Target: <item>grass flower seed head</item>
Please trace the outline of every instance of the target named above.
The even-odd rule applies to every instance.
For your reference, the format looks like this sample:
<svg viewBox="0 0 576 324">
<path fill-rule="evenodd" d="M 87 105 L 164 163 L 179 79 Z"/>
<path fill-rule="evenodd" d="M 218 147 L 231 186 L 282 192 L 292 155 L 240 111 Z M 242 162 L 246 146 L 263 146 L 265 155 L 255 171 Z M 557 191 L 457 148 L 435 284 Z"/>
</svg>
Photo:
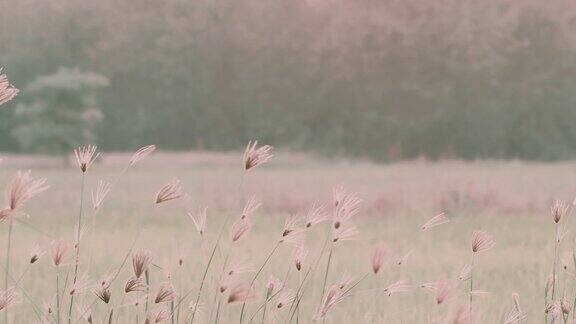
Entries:
<svg viewBox="0 0 576 324">
<path fill-rule="evenodd" d="M 171 283 L 167 282 L 163 282 L 160 286 L 155 296 L 154 302 L 157 304 L 159 303 L 175 301 L 176 293 Z"/>
<path fill-rule="evenodd" d="M 132 261 L 134 274 L 137 279 L 141 277 L 148 268 L 152 260 L 152 257 L 150 252 L 145 250 L 139 250 L 132 255 Z"/>
<path fill-rule="evenodd" d="M 305 226 L 307 228 L 309 228 L 324 221 L 328 219 L 328 215 L 326 212 L 326 206 L 317 202 L 314 202 L 310 208 L 308 210 L 306 215 Z"/>
<path fill-rule="evenodd" d="M 412 286 L 407 284 L 404 280 L 400 280 L 393 283 L 386 287 L 383 291 L 389 296 L 390 296 L 397 293 L 406 292 L 410 291 L 412 288 Z"/>
<path fill-rule="evenodd" d="M 251 224 L 247 219 L 237 219 L 232 225 L 230 231 L 230 238 L 232 242 L 236 242 L 243 238 L 250 230 L 252 225 Z"/>
<path fill-rule="evenodd" d="M 141 148 L 134 153 L 131 158 L 129 162 L 130 166 L 134 165 L 144 159 L 151 154 L 156 150 L 156 146 L 154 145 L 149 145 Z"/>
<path fill-rule="evenodd" d="M 107 304 L 110 302 L 111 296 L 111 290 L 106 286 L 99 286 L 94 292 L 95 295 L 102 301 L 106 304 Z"/>
<path fill-rule="evenodd" d="M 268 280 L 267 284 L 266 285 L 266 300 L 270 300 L 273 296 L 275 294 L 279 291 L 283 289 L 284 284 L 281 280 L 271 275 Z"/>
<path fill-rule="evenodd" d="M 449 222 L 449 218 L 444 214 L 446 213 L 441 213 L 433 217 L 424 224 L 421 226 L 422 230 L 428 230 L 434 227 L 439 226 L 443 224 L 445 224 Z"/>
<path fill-rule="evenodd" d="M 12 85 L 9 81 L 6 75 L 2 73 L 2 69 L 0 67 L 0 105 L 2 105 L 8 102 L 18 95 L 19 91 L 19 90 Z"/>
<path fill-rule="evenodd" d="M 51 253 L 53 264 L 57 267 L 61 265 L 62 263 L 68 248 L 68 244 L 63 240 L 59 239 L 54 241 L 51 244 Z"/>
<path fill-rule="evenodd" d="M 0 291 L 0 311 L 3 310 L 8 309 L 17 304 L 20 303 L 20 298 L 18 294 L 12 288 L 8 288 L 10 289 Z"/>
<path fill-rule="evenodd" d="M 157 193 L 155 202 L 158 204 L 180 198 L 183 194 L 182 188 L 179 180 L 175 180 L 163 186 Z"/>
<path fill-rule="evenodd" d="M 30 253 L 29 259 L 29 263 L 32 264 L 36 263 L 45 252 L 46 251 L 42 250 L 38 244 L 35 244 L 32 249 Z"/>
<path fill-rule="evenodd" d="M 1 211 L 0 212 L 0 220 L 3 220 L 13 216 L 23 207 L 24 203 L 38 194 L 48 189 L 45 178 L 34 179 L 31 175 L 31 171 L 17 171 L 8 184 L 5 191 L 5 199 L 7 208 Z"/>
<path fill-rule="evenodd" d="M 302 265 L 307 257 L 309 252 L 307 248 L 303 245 L 301 245 L 296 247 L 294 255 L 294 263 L 297 270 L 297 271 L 301 271 L 302 267 Z"/>
<path fill-rule="evenodd" d="M 293 302 L 296 298 L 295 294 L 290 291 L 286 288 L 280 295 L 276 303 L 276 309 L 280 309 Z"/>
<path fill-rule="evenodd" d="M 370 258 L 372 270 L 374 274 L 377 274 L 383 265 L 386 257 L 388 255 L 388 251 L 386 247 L 382 244 L 378 244 L 373 250 L 373 251 Z"/>
<path fill-rule="evenodd" d="M 561 200 L 555 200 L 550 208 L 551 215 L 555 223 L 559 223 L 560 221 L 567 212 L 569 208 L 569 206 L 565 201 Z"/>
<path fill-rule="evenodd" d="M 473 232 L 471 239 L 471 249 L 473 253 L 476 253 L 484 251 L 491 249 L 494 245 L 495 243 L 492 236 L 485 231 L 481 230 L 478 230 Z"/>
<path fill-rule="evenodd" d="M 145 324 L 152 324 L 165 322 L 167 320 L 171 317 L 171 314 L 169 310 L 163 307 L 151 311 L 146 317 Z"/>
<path fill-rule="evenodd" d="M 91 194 L 91 199 L 92 205 L 94 210 L 98 210 L 105 199 L 111 190 L 111 183 L 101 180 L 99 180 L 98 183 L 96 190 L 93 190 Z"/>
<path fill-rule="evenodd" d="M 346 226 L 341 226 L 338 228 L 334 230 L 332 241 L 335 243 L 340 241 L 353 240 L 359 233 L 355 225 L 348 225 Z"/>
<path fill-rule="evenodd" d="M 81 171 L 84 173 L 88 170 L 92 163 L 96 160 L 99 155 L 97 152 L 97 146 L 93 145 L 83 146 L 78 148 L 74 150 L 76 161 Z"/>
<path fill-rule="evenodd" d="M 464 281 L 471 279 L 472 270 L 473 270 L 471 265 L 470 264 L 466 264 L 461 270 L 459 275 L 458 278 L 459 280 Z"/>
<path fill-rule="evenodd" d="M 140 291 L 144 291 L 146 287 L 146 286 L 141 278 L 130 278 L 126 283 L 124 289 L 125 293 L 135 292 Z"/>
<path fill-rule="evenodd" d="M 334 191 L 334 201 L 335 209 L 333 219 L 333 223 L 334 229 L 338 229 L 346 222 L 355 216 L 359 212 L 362 201 L 355 193 L 350 193 L 346 191 L 341 187 L 337 187 Z"/>
<path fill-rule="evenodd" d="M 265 145 L 257 148 L 258 141 L 249 141 L 244 153 L 243 157 L 244 169 L 248 171 L 258 166 L 266 163 L 273 158 L 272 150 L 273 152 L 273 147 L 269 145 Z"/>
<path fill-rule="evenodd" d="M 261 205 L 261 203 L 257 200 L 255 196 L 253 196 L 249 198 L 249 199 L 246 203 L 243 209 L 242 213 L 240 217 L 242 219 L 246 219 L 251 217 L 254 213 Z"/>
<path fill-rule="evenodd" d="M 197 231 L 201 238 L 203 238 L 205 231 L 207 219 L 207 207 L 202 207 L 204 208 L 199 208 L 197 213 L 194 216 L 192 213 L 188 213 L 188 215 L 191 219 L 192 220 Z"/>
<path fill-rule="evenodd" d="M 233 287 L 230 291 L 227 301 L 228 304 L 240 302 L 245 302 L 250 301 L 256 299 L 256 294 L 249 284 L 241 283 Z"/>
</svg>

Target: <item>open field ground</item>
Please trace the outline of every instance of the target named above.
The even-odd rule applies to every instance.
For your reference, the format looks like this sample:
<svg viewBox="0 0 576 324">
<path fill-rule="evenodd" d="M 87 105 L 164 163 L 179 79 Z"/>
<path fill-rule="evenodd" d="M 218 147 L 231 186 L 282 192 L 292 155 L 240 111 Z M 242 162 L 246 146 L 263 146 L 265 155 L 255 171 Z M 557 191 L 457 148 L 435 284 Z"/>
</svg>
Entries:
<svg viewBox="0 0 576 324">
<path fill-rule="evenodd" d="M 552 268 L 555 228 L 549 209 L 554 198 L 571 202 L 576 194 L 576 163 L 472 162 L 445 161 L 436 163 L 416 161 L 381 166 L 362 162 L 331 162 L 280 151 L 272 162 L 249 172 L 242 171 L 239 153 L 171 153 L 157 152 L 119 177 L 130 155 L 107 154 L 87 171 L 80 272 L 94 280 L 115 273 L 132 247 L 151 251 L 154 260 L 150 270 L 150 289 L 153 296 L 160 283 L 171 280 L 179 298 L 184 296 L 177 322 L 189 320 L 189 304 L 196 296 L 201 277 L 215 239 L 226 215 L 239 216 L 246 201 L 254 194 L 263 204 L 252 217 L 253 229 L 240 241 L 231 246 L 227 234 L 217 252 L 202 295 L 198 323 L 214 323 L 216 284 L 226 256 L 246 258 L 256 271 L 276 244 L 287 216 L 304 213 L 316 199 L 331 206 L 333 186 L 342 185 L 363 200 L 361 211 L 353 221 L 360 233 L 354 240 L 338 242 L 334 246 L 327 282 L 336 284 L 346 272 L 356 281 L 369 273 L 352 291 L 351 295 L 329 310 L 326 323 L 428 323 L 433 318 L 449 316 L 461 305 L 468 309 L 467 283 L 458 280 L 461 269 L 471 261 L 470 236 L 474 230 L 482 229 L 494 236 L 495 247 L 476 256 L 473 273 L 474 288 L 488 292 L 474 297 L 473 315 L 480 323 L 503 323 L 505 314 L 514 308 L 511 293 L 517 292 L 529 323 L 542 322 L 544 318 L 544 286 Z M 14 224 L 11 275 L 15 278 L 23 276 L 19 285 L 29 297 L 21 296 L 22 303 L 9 310 L 14 324 L 38 321 L 35 311 L 43 312 L 48 305 L 55 310 L 56 272 L 48 252 L 36 263 L 29 265 L 29 255 L 34 243 L 49 251 L 52 240 L 59 238 L 73 242 L 80 195 L 81 173 L 75 166 L 62 167 L 59 160 L 5 155 L 0 168 L 0 183 L 5 184 L 18 169 L 32 169 L 33 176 L 48 178 L 50 189 L 31 200 L 25 208 L 30 217 Z M 262 301 L 266 283 L 271 274 L 286 281 L 286 286 L 295 292 L 307 269 L 314 264 L 319 254 L 330 223 L 321 223 L 306 232 L 306 244 L 310 252 L 299 273 L 293 265 L 293 248 L 282 243 L 254 283 L 260 298 L 248 304 L 245 322 L 255 314 L 253 322 L 262 323 L 262 313 L 255 313 Z M 91 286 L 76 295 L 81 305 L 92 306 L 93 323 L 107 322 L 109 309 L 114 308 L 114 323 L 136 323 L 134 297 L 144 293 L 124 296 L 124 284 L 132 273 L 132 263 L 129 259 L 112 286 L 111 302 L 107 305 L 96 299 Z M 562 221 L 568 231 L 561 244 L 558 294 L 564 294 L 573 299 L 576 286 L 572 256 L 575 222 L 569 214 Z M 326 249 L 317 268 L 308 280 L 294 322 L 309 323 L 322 299 L 322 288 L 328 254 Z M 419 285 L 447 278 L 457 284 L 446 301 L 436 306 L 433 296 Z M 179 179 L 186 194 L 180 199 L 155 205 L 156 191 L 175 178 Z M 91 207 L 89 194 L 101 178 L 116 184 L 96 214 Z M 242 304 L 226 304 L 228 288 L 219 311 L 219 323 L 238 323 Z M 382 270 L 376 275 L 371 274 L 370 252 L 381 241 L 389 252 Z M 205 238 L 201 239 L 187 213 L 197 211 L 200 206 L 209 207 Z M 269 302 L 265 323 L 285 323 L 289 313 L 288 307 L 278 308 Z M 420 227 L 425 221 L 442 211 L 446 212 L 450 222 L 424 232 Z M 382 288 L 403 279 L 413 289 L 388 296 Z M 71 277 L 73 256 L 71 247 L 64 265 L 59 268 L 61 284 Z M 249 282 L 255 271 L 237 275 L 234 282 Z M 70 293 L 64 293 L 62 313 L 66 316 Z M 4 222 L 0 242 L 6 242 L 7 226 Z M 76 308 L 74 323 L 82 311 Z M 408 254 L 401 266 L 396 261 Z M 52 314 L 46 322 L 55 322 Z"/>
</svg>

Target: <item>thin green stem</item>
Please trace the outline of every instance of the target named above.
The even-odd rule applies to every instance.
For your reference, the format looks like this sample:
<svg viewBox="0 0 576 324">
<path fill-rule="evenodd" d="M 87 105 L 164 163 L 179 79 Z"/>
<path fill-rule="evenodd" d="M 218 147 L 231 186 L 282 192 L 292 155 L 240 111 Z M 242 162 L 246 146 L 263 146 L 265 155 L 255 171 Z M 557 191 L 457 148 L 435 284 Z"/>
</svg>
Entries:
<svg viewBox="0 0 576 324">
<path fill-rule="evenodd" d="M 81 186 L 80 201 L 80 205 L 78 217 L 78 224 L 76 234 L 76 247 L 75 264 L 73 281 L 73 285 L 75 285 L 77 281 L 78 273 L 79 262 L 80 250 L 80 242 L 82 225 L 83 203 L 84 198 L 85 176 L 85 171 L 82 174 Z M 68 323 L 70 324 L 72 321 L 72 316 L 74 301 L 74 293 L 71 296 L 69 308 L 68 313 Z"/>
<path fill-rule="evenodd" d="M 10 262 L 11 242 L 12 238 L 13 224 L 12 217 L 10 216 L 8 231 L 7 245 L 6 252 L 6 260 L 5 265 L 6 263 L 5 274 L 5 280 L 4 287 L 7 292 L 8 289 L 8 282 L 10 274 L 9 272 L 10 266 Z M 5 312 L 5 320 L 6 324 L 8 324 L 8 309 L 6 309 Z"/>
<path fill-rule="evenodd" d="M 278 241 L 274 247 L 270 252 L 266 258 L 263 264 L 262 264 L 257 272 L 252 279 L 249 286 L 248 290 L 251 290 L 255 282 L 260 274 L 280 245 L 280 241 Z M 240 319 L 240 323 L 242 323 L 244 317 L 244 313 L 246 304 L 246 299 L 244 299 L 241 310 Z"/>
</svg>

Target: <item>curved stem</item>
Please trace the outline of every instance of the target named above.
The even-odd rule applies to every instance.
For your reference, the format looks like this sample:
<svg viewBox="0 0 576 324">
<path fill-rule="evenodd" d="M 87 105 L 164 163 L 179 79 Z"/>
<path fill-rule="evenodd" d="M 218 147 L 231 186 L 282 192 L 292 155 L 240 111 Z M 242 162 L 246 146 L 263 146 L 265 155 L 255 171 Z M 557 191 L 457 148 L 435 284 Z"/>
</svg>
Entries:
<svg viewBox="0 0 576 324">
<path fill-rule="evenodd" d="M 279 240 L 274 247 L 270 252 L 266 258 L 263 264 L 262 264 L 257 272 L 252 279 L 249 286 L 248 290 L 251 290 L 255 282 L 260 274 L 275 252 L 278 248 L 280 244 Z M 245 298 L 242 305 L 240 317 L 240 322 L 241 324 L 243 320 L 246 303 L 246 298 Z"/>
</svg>

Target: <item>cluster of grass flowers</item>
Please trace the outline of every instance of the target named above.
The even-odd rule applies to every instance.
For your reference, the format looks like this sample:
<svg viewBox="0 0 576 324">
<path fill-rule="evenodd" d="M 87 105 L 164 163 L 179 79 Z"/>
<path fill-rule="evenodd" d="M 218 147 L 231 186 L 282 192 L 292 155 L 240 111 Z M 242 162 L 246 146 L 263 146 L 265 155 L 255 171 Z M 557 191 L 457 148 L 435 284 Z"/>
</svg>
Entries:
<svg viewBox="0 0 576 324">
<path fill-rule="evenodd" d="M 85 205 L 86 178 L 91 175 L 100 154 L 96 146 L 88 145 L 74 150 L 79 174 L 79 189 L 78 212 L 73 237 L 56 237 L 48 248 L 35 247 L 29 257 L 28 266 L 36 266 L 46 253 L 53 268 L 54 294 L 43 306 L 21 284 L 27 277 L 28 267 L 21 273 L 16 274 L 11 266 L 12 225 L 17 222 L 25 222 L 26 202 L 48 189 L 46 179 L 33 177 L 30 171 L 17 171 L 5 187 L 5 206 L 0 211 L 0 219 L 7 227 L 4 288 L 0 293 L 0 309 L 9 323 L 11 309 L 21 302 L 30 304 L 38 323 L 217 323 L 222 322 L 223 313 L 239 315 L 234 321 L 240 323 L 293 323 L 326 322 L 335 309 L 355 295 L 368 294 L 394 296 L 402 293 L 430 295 L 431 307 L 426 310 L 430 323 L 481 323 L 482 311 L 475 306 L 475 299 L 487 294 L 476 276 L 482 267 L 481 255 L 495 246 L 493 235 L 481 229 L 470 232 L 470 245 L 461 248 L 469 253 L 470 262 L 465 264 L 457 277 L 430 278 L 428 282 L 411 282 L 404 278 L 384 278 L 383 270 L 395 264 L 402 267 L 410 255 L 410 251 L 394 261 L 387 245 L 379 241 L 367 254 L 364 273 L 334 273 L 334 263 L 341 255 L 342 246 L 349 241 L 362 239 L 355 223 L 363 204 L 358 194 L 340 185 L 333 187 L 331 202 L 316 202 L 298 214 L 288 216 L 281 226 L 270 232 L 274 244 L 264 247 L 261 262 L 254 263 L 242 254 L 238 246 L 249 238 L 259 210 L 264 203 L 250 193 L 240 209 L 228 212 L 218 227 L 211 226 L 207 206 L 199 206 L 195 212 L 183 211 L 191 219 L 191 231 L 196 230 L 198 243 L 206 257 L 195 260 L 197 281 L 187 286 L 179 282 L 179 278 L 192 276 L 183 270 L 184 257 L 179 254 L 177 271 L 169 271 L 153 253 L 137 246 L 135 238 L 133 245 L 124 247 L 124 258 L 119 265 L 106 265 L 110 272 L 96 275 L 91 271 L 93 250 L 98 247 L 83 244 L 86 234 L 97 238 L 96 217 L 124 174 L 155 151 L 155 145 L 144 146 L 132 155 L 119 175 L 112 181 L 99 180 L 90 195 L 91 209 Z M 545 287 L 545 299 L 542 314 L 546 323 L 575 322 L 575 292 L 569 288 L 574 276 L 569 266 L 562 263 L 559 257 L 565 235 L 570 205 L 556 200 L 551 208 L 554 231 L 554 251 L 549 278 Z M 244 196 L 242 183 L 261 166 L 273 160 L 273 149 L 270 145 L 259 146 L 256 140 L 247 144 L 238 172 L 241 176 L 239 200 Z M 163 206 L 188 196 L 179 180 L 175 179 L 160 187 L 154 197 L 148 199 L 161 213 Z M 525 323 L 527 319 L 517 294 L 512 294 L 512 307 L 502 317 L 505 324 Z M 283 263 L 286 272 L 262 278 L 266 268 L 278 255 L 280 250 L 289 250 L 293 258 L 277 260 Z M 441 212 L 420 226 L 422 232 L 435 231 L 450 223 L 450 218 Z M 0 75 L 0 104 L 12 99 L 18 92 Z M 320 246 L 306 244 L 313 237 L 320 237 Z M 311 312 L 301 308 L 303 302 L 314 305 Z M 297 272 L 297 280 L 289 280 L 293 272 Z M 363 288 L 367 280 L 373 288 Z M 384 279 L 389 284 L 379 285 Z"/>
</svg>

